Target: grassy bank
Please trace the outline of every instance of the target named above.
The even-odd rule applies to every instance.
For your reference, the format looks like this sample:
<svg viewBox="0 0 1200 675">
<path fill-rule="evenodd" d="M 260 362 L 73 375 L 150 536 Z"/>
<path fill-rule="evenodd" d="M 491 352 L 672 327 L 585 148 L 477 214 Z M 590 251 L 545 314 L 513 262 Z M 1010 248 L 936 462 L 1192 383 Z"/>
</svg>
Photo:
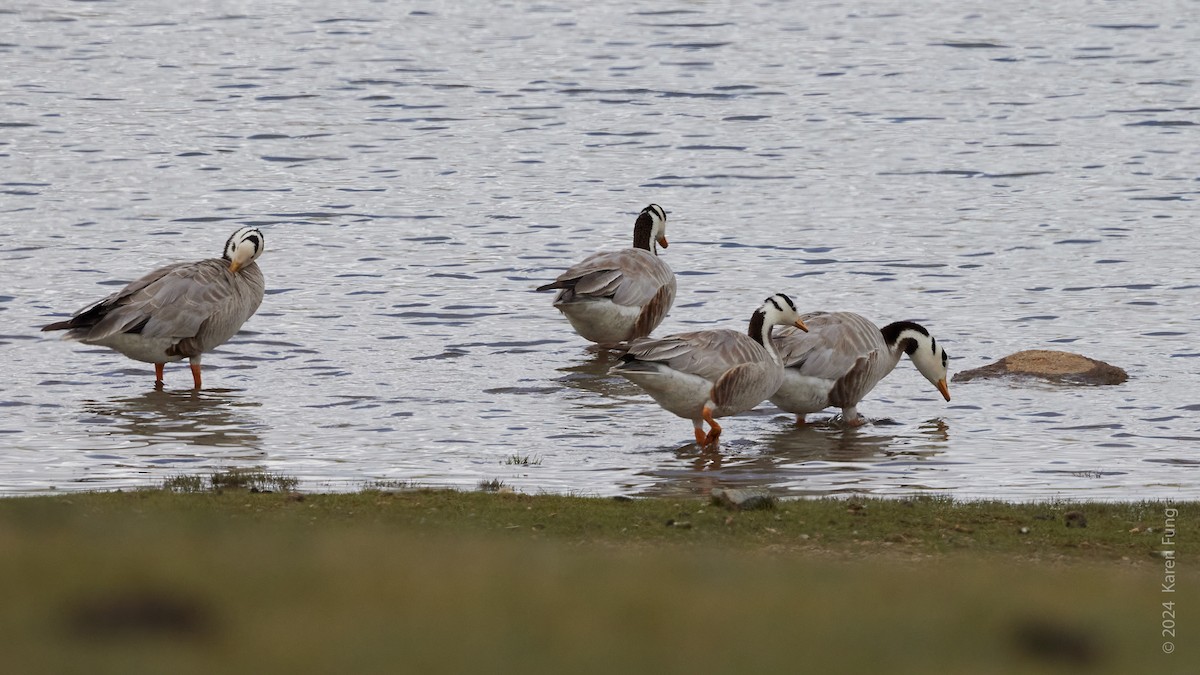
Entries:
<svg viewBox="0 0 1200 675">
<path fill-rule="evenodd" d="M 163 490 L 0 500 L 0 630 L 8 637 L 7 672 L 731 672 L 815 670 L 913 672 L 1192 672 L 1197 658 L 1182 635 L 1176 654 L 1162 654 L 1162 601 L 1176 600 L 1182 633 L 1199 602 L 1200 504 L 1176 504 L 1174 546 L 1162 546 L 1165 504 L 1020 505 L 936 500 L 780 502 L 764 510 L 735 511 L 697 499 L 622 500 L 439 491 L 306 495 L 223 489 L 182 493 Z M 1182 562 L 1176 594 L 1162 593 L 1166 547 Z"/>
</svg>

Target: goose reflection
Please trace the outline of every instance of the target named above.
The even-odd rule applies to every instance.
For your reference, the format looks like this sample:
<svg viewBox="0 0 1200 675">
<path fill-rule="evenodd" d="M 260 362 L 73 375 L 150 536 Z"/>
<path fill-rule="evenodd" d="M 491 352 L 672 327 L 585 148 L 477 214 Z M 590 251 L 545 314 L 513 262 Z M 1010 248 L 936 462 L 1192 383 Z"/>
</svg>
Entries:
<svg viewBox="0 0 1200 675">
<path fill-rule="evenodd" d="M 101 424 L 93 433 L 111 437 L 124 436 L 134 445 L 156 446 L 169 445 L 189 445 L 241 449 L 250 454 L 261 453 L 261 440 L 259 435 L 262 425 L 249 409 L 259 407 L 261 403 L 244 399 L 231 390 L 210 389 L 206 390 L 153 390 L 137 395 L 96 401 L 88 400 L 82 403 L 83 412 Z"/>
<path fill-rule="evenodd" d="M 639 474 L 654 481 L 639 494 L 649 495 L 707 494 L 714 488 L 760 488 L 795 496 L 822 496 L 844 491 L 871 492 L 869 473 L 889 470 L 888 464 L 928 460 L 946 451 L 950 437 L 949 425 L 940 418 L 921 423 L 915 430 L 882 420 L 867 426 L 849 427 L 831 422 L 796 427 L 779 417 L 780 427 L 757 441 L 745 441 L 728 449 L 738 450 L 736 454 L 722 454 L 721 450 L 698 452 L 694 443 L 672 449 L 671 458 Z M 822 476 L 823 489 L 805 488 L 806 478 Z M 847 491 L 828 487 L 834 474 L 846 477 L 832 482 L 847 485 Z M 744 455 L 740 446 L 746 446 Z"/>
<path fill-rule="evenodd" d="M 558 383 L 577 392 L 580 397 L 587 398 L 600 397 L 608 403 L 622 403 L 643 393 L 641 389 L 624 378 L 609 375 L 609 369 L 620 362 L 620 355 L 609 351 L 601 351 L 576 362 L 570 366 L 557 369 L 562 375 L 555 379 Z"/>
</svg>

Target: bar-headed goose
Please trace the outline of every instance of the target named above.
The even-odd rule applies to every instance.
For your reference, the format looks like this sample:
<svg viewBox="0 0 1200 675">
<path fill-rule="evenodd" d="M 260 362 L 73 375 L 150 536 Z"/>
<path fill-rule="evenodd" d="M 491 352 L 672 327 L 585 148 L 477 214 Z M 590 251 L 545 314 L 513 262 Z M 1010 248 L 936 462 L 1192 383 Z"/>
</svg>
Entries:
<svg viewBox="0 0 1200 675">
<path fill-rule="evenodd" d="M 807 332 L 784 329 L 774 338 L 785 366 L 783 383 L 770 399 L 779 408 L 797 414 L 797 424 L 804 424 L 806 414 L 832 406 L 841 408 L 844 422 L 855 427 L 868 421 L 857 412 L 857 404 L 887 375 L 895 368 L 903 354 L 907 354 L 922 375 L 934 385 L 946 400 L 951 400 L 947 385 L 947 354 L 923 326 L 907 321 L 891 323 L 881 329 L 864 317 L 851 312 L 819 312 L 802 315 L 802 319 L 809 328 Z"/>
<path fill-rule="evenodd" d="M 559 275 L 554 282 L 538 287 L 537 291 L 558 290 L 553 305 L 563 313 L 579 335 L 604 347 L 610 347 L 650 334 L 663 320 L 674 301 L 677 282 L 671 269 L 657 254 L 657 244 L 667 249 L 666 212 L 658 204 L 650 204 L 641 211 L 634 224 L 633 248 L 595 253 Z"/>
<path fill-rule="evenodd" d="M 774 325 L 791 325 L 801 330 L 806 329 L 791 299 L 786 294 L 778 293 L 768 298 L 752 314 L 747 333 L 726 329 L 708 330 L 632 341 L 623 360 L 609 371 L 625 377 L 641 387 L 664 408 L 675 415 L 692 420 L 696 443 L 703 448 L 716 444 L 722 429 L 714 418 L 736 414 L 751 409 L 774 393 L 783 381 L 783 365 L 769 334 Z M 706 420 L 711 427 L 706 435 L 702 426 Z"/>
<path fill-rule="evenodd" d="M 66 330 L 65 338 L 113 349 L 132 359 L 155 364 L 156 384 L 162 386 L 164 363 L 189 358 L 196 390 L 201 388 L 201 355 L 227 341 L 258 308 L 264 296 L 264 278 L 255 260 L 263 251 L 265 240 L 260 230 L 251 226 L 236 230 L 226 243 L 223 257 L 168 265 L 155 270 L 96 303 L 79 310 L 68 320 L 43 326 L 42 331 Z"/>
</svg>

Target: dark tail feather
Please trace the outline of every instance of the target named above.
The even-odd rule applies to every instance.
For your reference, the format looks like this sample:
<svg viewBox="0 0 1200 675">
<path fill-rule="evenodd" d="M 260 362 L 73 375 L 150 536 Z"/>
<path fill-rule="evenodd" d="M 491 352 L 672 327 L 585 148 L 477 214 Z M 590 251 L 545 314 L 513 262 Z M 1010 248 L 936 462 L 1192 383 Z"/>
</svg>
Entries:
<svg viewBox="0 0 1200 675">
<path fill-rule="evenodd" d="M 50 331 L 71 329 L 76 327 L 72 320 L 54 322 L 39 329 L 43 332 Z"/>
<path fill-rule="evenodd" d="M 567 288 L 573 285 L 556 280 L 556 281 L 541 286 L 535 289 L 536 292 L 540 292 L 549 290 L 553 290 Z"/>
</svg>

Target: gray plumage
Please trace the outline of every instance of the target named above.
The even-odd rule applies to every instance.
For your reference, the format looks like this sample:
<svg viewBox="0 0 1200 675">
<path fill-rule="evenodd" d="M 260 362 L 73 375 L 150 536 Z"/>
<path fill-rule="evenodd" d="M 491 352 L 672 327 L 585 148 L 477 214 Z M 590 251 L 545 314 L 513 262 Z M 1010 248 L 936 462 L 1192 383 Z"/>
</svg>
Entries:
<svg viewBox="0 0 1200 675">
<path fill-rule="evenodd" d="M 632 341 L 620 364 L 613 367 L 610 372 L 623 376 L 642 387 L 660 406 L 677 416 L 692 420 L 697 444 L 703 447 L 714 445 L 722 431 L 714 418 L 732 415 L 749 410 L 768 398 L 782 383 L 783 373 L 782 363 L 769 337 L 773 325 L 803 325 L 791 299 L 782 293 L 768 298 L 752 316 L 747 333 L 724 329 L 698 331 Z M 711 432 L 704 434 L 702 422 L 709 422 Z"/>
<path fill-rule="evenodd" d="M 254 259 L 261 253 L 264 242 L 261 232 L 254 228 L 242 228 L 226 244 L 226 257 L 171 264 L 155 270 L 101 300 L 78 311 L 70 319 L 45 326 L 42 331 L 67 330 L 64 338 L 114 349 L 132 359 L 156 364 L 161 378 L 161 364 L 187 358 L 191 361 L 197 389 L 200 383 L 199 370 L 200 356 L 230 339 L 255 312 L 262 302 L 265 286 L 263 275 Z"/>
<path fill-rule="evenodd" d="M 785 367 L 783 383 L 770 399 L 777 407 L 797 414 L 797 423 L 803 423 L 805 415 L 831 406 L 841 408 L 844 420 L 851 425 L 865 422 L 857 412 L 857 404 L 885 377 L 894 370 L 903 355 L 908 352 L 920 371 L 949 399 L 945 386 L 945 355 L 923 327 L 909 322 L 897 322 L 881 329 L 863 316 L 849 312 L 813 312 L 800 317 L 809 330 L 804 332 L 788 328 L 779 331 L 773 338 Z M 893 337 L 889 344 L 885 331 Z"/>
<path fill-rule="evenodd" d="M 643 209 L 635 223 L 634 246 L 626 249 L 594 253 L 567 269 L 552 282 L 538 287 L 536 291 L 557 290 L 553 305 L 565 315 L 577 333 L 586 339 L 604 346 L 618 345 L 649 334 L 662 322 L 673 303 L 676 292 L 676 280 L 673 271 L 657 254 L 655 243 L 667 248 L 665 211 L 658 205 L 652 204 Z"/>
</svg>

